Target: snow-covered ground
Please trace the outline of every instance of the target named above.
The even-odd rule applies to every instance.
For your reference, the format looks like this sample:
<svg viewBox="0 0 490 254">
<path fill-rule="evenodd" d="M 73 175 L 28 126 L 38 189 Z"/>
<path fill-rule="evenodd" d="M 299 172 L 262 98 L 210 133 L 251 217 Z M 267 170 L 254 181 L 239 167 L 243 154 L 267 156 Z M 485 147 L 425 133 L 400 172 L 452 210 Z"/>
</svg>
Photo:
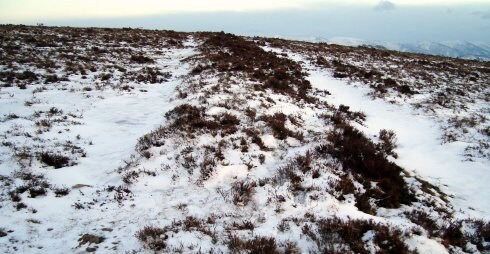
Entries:
<svg viewBox="0 0 490 254">
<path fill-rule="evenodd" d="M 404 103 L 393 104 L 367 96 L 371 90 L 360 84 L 333 78 L 330 71 L 313 66 L 304 56 L 269 47 L 260 48 L 282 54 L 278 56 L 260 55 L 273 62 L 284 56 L 300 64 L 312 86 L 310 103 L 294 97 L 296 90 L 262 88 L 257 80 L 247 79 L 247 73 L 216 71 L 231 64 L 221 59 L 234 60 L 228 51 L 217 58 L 200 51 L 202 43 L 214 35 L 187 35 L 181 46 L 145 47 L 135 59 L 143 64 L 130 62 L 128 70 L 144 73 L 144 53 L 155 60 L 148 65 L 173 76 L 165 82 L 149 84 L 121 80 L 117 70 L 103 89 L 84 89 L 102 74 L 95 72 L 86 76 L 48 84 L 37 83 L 22 89 L 14 86 L 0 88 L 0 180 L 3 193 L 0 197 L 0 235 L 0 253 L 19 253 L 153 253 L 150 243 L 134 235 L 147 226 L 162 230 L 153 240 L 164 245 L 159 251 L 192 253 L 213 252 L 233 253 L 232 244 L 270 236 L 279 252 L 319 253 L 318 226 L 321 220 L 339 218 L 348 224 L 355 220 L 364 221 L 361 225 L 374 228 L 363 233 L 361 243 L 371 253 L 376 253 L 385 243 L 377 237 L 393 234 L 412 250 L 421 253 L 448 253 L 448 243 L 411 218 L 409 214 L 423 210 L 444 228 L 453 210 L 459 218 L 490 219 L 489 186 L 489 161 L 467 161 L 463 155 L 466 144 L 459 142 L 441 144 L 441 127 L 437 119 Z M 352 170 L 346 169 L 328 154 L 312 153 L 328 143 L 327 138 L 334 128 L 331 118 L 334 113 L 342 113 L 343 121 L 363 131 L 375 144 L 380 128 L 396 131 L 398 159 L 388 157 L 416 177 L 426 180 L 451 196 L 449 205 L 442 201 L 440 193 L 430 194 L 420 188 L 421 181 L 406 176 L 408 188 L 418 200 L 410 205 L 383 207 L 368 199 L 375 211 L 367 212 L 359 207 L 359 195 L 370 189 L 380 192 L 377 183 L 356 179 Z M 68 155 L 72 164 L 53 169 L 40 161 L 40 153 L 45 151 Z M 18 191 L 25 184 L 41 184 L 18 172 L 41 175 L 49 186 L 46 193 L 33 197 L 29 190 Z M 340 105 L 349 106 L 351 111 L 363 111 L 366 115 L 365 121 L 356 122 L 339 110 Z M 180 104 L 197 111 L 190 120 L 174 110 Z M 252 42 L 220 34 L 216 38 L 234 40 L 246 46 Z M 66 187 L 70 192 L 67 196 L 57 197 L 55 187 Z M 155 140 L 142 150 L 137 149 L 148 135 Z M 277 137 L 277 129 L 285 133 L 286 137 Z M 450 247 L 452 252 L 462 251 L 461 247 Z M 187 121 L 176 124 L 178 116 Z M 467 250 L 477 250 L 470 243 Z M 284 61 L 289 69 L 294 64 Z M 277 69 L 270 68 L 273 77 Z M 59 76 L 66 74 L 59 68 Z M 237 70 L 247 69 L 242 64 Z"/>
<path fill-rule="evenodd" d="M 415 109 L 410 103 L 390 103 L 384 100 L 373 98 L 371 89 L 357 82 L 352 82 L 348 80 L 333 78 L 331 72 L 313 66 L 305 57 L 297 53 L 287 52 L 280 49 L 266 46 L 264 50 L 279 53 L 287 53 L 288 57 L 303 64 L 304 69 L 308 70 L 309 75 L 308 79 L 315 88 L 327 91 L 332 94 L 327 96 L 327 102 L 337 106 L 342 105 L 349 106 L 351 110 L 364 112 L 367 116 L 365 124 L 357 126 L 370 137 L 375 139 L 381 129 L 389 129 L 395 131 L 397 138 L 397 148 L 398 158 L 392 159 L 406 170 L 422 176 L 440 188 L 451 197 L 451 202 L 458 217 L 463 218 L 479 218 L 490 219 L 490 202 L 486 201 L 490 195 L 490 161 L 486 160 L 470 161 L 463 156 L 468 143 L 458 141 L 450 143 L 441 142 L 442 131 L 441 120 L 420 110 Z"/>
<path fill-rule="evenodd" d="M 100 207 L 89 210 L 77 210 L 72 206 L 77 202 L 82 204 L 100 196 L 100 191 L 108 186 L 120 184 L 120 175 L 115 173 L 117 168 L 125 166 L 135 154 L 135 148 L 138 138 L 159 126 L 164 120 L 163 114 L 176 105 L 172 100 L 175 95 L 175 89 L 182 81 L 182 76 L 189 71 L 190 66 L 181 61 L 195 54 L 194 41 L 188 41 L 185 49 L 177 49 L 169 51 L 164 59 L 159 60 L 157 66 L 163 70 L 170 72 L 174 78 L 162 84 L 137 84 L 137 90 L 129 93 L 110 89 L 100 91 L 96 90 L 81 93 L 57 89 L 47 91 L 34 95 L 42 103 L 26 108 L 23 102 L 32 98 L 32 89 L 20 90 L 16 88 L 2 89 L 0 113 L 3 116 L 14 114 L 20 116 L 28 116 L 37 110 L 48 110 L 53 106 L 68 112 L 76 112 L 82 116 L 79 125 L 60 127 L 68 134 L 62 135 L 54 130 L 42 135 L 50 137 L 45 144 L 50 145 L 52 139 L 62 140 L 80 135 L 86 156 L 77 159 L 77 165 L 51 170 L 43 169 L 41 165 L 32 172 L 43 174 L 50 184 L 71 188 L 75 186 L 68 197 L 61 199 L 50 195 L 29 200 L 28 205 L 37 211 L 33 213 L 15 212 L 15 208 L 5 203 L 0 211 L 0 226 L 6 230 L 13 230 L 9 235 L 9 239 L 16 239 L 11 245 L 6 245 L 7 237 L 0 239 L 3 254 L 17 252 L 26 253 L 85 253 L 85 248 L 77 249 L 77 241 L 85 233 L 103 233 L 108 238 L 100 247 L 106 251 L 116 253 L 123 250 L 136 249 L 138 244 L 133 235 L 140 225 L 147 223 L 146 218 L 156 218 L 155 214 L 160 212 L 159 205 L 162 199 L 160 195 L 137 199 L 138 210 L 127 211 L 115 204 L 105 206 L 95 202 Z M 12 152 L 5 149 L 0 158 L 0 174 L 11 175 L 12 168 L 17 168 Z M 31 132 L 32 123 L 18 119 L 24 126 L 11 121 L 2 123 L 0 132 L 5 133 L 10 130 L 20 128 L 27 132 Z M 84 80 L 75 80 L 67 85 L 79 89 Z M 103 194 L 101 199 L 107 198 L 112 199 L 113 193 Z M 25 146 L 34 146 L 29 139 L 23 141 Z M 48 146 L 44 149 L 53 149 Z"/>
<path fill-rule="evenodd" d="M 355 83 L 349 83 L 345 80 L 335 79 L 327 72 L 312 71 L 309 79 L 314 87 L 328 90 L 332 95 L 327 97 L 328 102 L 338 105 L 348 105 L 353 110 L 363 112 L 367 115 L 365 125 L 361 129 L 370 136 L 378 135 L 380 129 L 389 129 L 394 130 L 397 136 L 398 145 L 397 152 L 399 156 L 395 161 L 407 170 L 413 171 L 441 187 L 444 192 L 453 196 L 451 200 L 456 210 L 464 217 L 476 217 L 490 219 L 490 202 L 486 201 L 490 195 L 490 166 L 488 161 L 467 161 L 462 155 L 467 144 L 460 142 L 441 144 L 440 138 L 442 134 L 439 122 L 405 104 L 401 105 L 391 104 L 379 99 L 374 100 L 369 94 L 370 89 Z"/>
</svg>

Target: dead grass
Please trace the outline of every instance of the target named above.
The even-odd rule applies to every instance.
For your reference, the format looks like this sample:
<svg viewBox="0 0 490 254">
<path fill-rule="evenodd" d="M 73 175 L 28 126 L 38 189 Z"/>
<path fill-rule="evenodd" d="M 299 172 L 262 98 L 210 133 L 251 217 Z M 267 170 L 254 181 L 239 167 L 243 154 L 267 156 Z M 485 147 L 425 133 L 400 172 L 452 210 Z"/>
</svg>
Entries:
<svg viewBox="0 0 490 254">
<path fill-rule="evenodd" d="M 407 186 L 401 174 L 402 170 L 399 166 L 386 159 L 386 154 L 378 149 L 374 144 L 359 131 L 348 125 L 337 125 L 335 129 L 327 135 L 328 144 L 317 148 L 317 152 L 321 154 L 328 154 L 340 162 L 344 170 L 351 173 L 355 176 L 359 176 L 359 181 L 364 182 L 368 180 L 376 182 L 379 190 L 373 190 L 368 192 L 369 196 L 376 199 L 377 206 L 389 208 L 396 208 L 403 204 L 409 205 L 415 198 L 409 194 Z"/>
<path fill-rule="evenodd" d="M 327 219 L 316 220 L 312 223 L 305 224 L 302 229 L 303 234 L 309 236 L 317 245 L 320 253 L 369 253 L 365 247 L 365 243 L 362 239 L 366 232 L 371 231 L 375 234 L 373 241 L 379 248 L 378 253 L 411 253 L 408 248 L 404 243 L 402 239 L 402 233 L 397 230 L 390 229 L 386 226 L 369 221 L 353 220 L 344 221 L 337 218 Z"/>
<path fill-rule="evenodd" d="M 250 79 L 262 83 L 256 87 L 258 90 L 270 89 L 276 93 L 285 94 L 297 100 L 303 100 L 306 102 L 312 102 L 315 100 L 307 94 L 312 85 L 305 79 L 305 74 L 301 71 L 301 66 L 293 61 L 286 58 L 277 57 L 274 53 L 264 51 L 253 42 L 231 34 L 221 33 L 202 33 L 198 35 L 205 41 L 200 47 L 206 58 L 213 63 L 210 65 L 200 65 L 191 72 L 195 75 L 199 74 L 205 70 L 212 70 L 223 73 L 227 72 L 232 73 L 239 73 Z"/>
</svg>

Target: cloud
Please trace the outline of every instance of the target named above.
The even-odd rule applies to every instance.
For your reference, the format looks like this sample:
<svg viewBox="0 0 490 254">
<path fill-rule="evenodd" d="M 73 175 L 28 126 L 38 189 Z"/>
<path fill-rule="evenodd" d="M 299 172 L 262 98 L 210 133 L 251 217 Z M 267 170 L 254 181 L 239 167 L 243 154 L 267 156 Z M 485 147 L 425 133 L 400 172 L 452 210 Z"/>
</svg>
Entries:
<svg viewBox="0 0 490 254">
<path fill-rule="evenodd" d="M 380 0 L 380 1 L 374 8 L 374 10 L 379 11 L 388 11 L 393 10 L 397 7 L 396 6 L 393 2 L 386 0 Z"/>
<path fill-rule="evenodd" d="M 226 0 L 184 0 L 180 1 L 170 0 L 70 0 L 61 1 L 57 0 L 22 0 L 8 1 L 0 0 L 0 21 L 7 20 L 15 21 L 26 20 L 52 19 L 98 17 L 102 18 L 121 17 L 182 13 L 194 13 L 225 12 L 269 11 L 300 8 L 302 4 L 300 0 L 237 0 L 232 1 Z"/>
<path fill-rule="evenodd" d="M 490 20 L 490 11 L 476 11 L 471 14 L 481 17 L 482 19 L 486 19 Z"/>
</svg>

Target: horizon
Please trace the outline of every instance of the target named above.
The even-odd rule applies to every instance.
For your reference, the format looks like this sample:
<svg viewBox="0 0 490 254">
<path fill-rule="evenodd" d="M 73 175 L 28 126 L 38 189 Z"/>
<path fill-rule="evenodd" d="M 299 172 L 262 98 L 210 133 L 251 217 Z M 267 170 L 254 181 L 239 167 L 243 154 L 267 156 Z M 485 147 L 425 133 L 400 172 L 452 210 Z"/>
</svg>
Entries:
<svg viewBox="0 0 490 254">
<path fill-rule="evenodd" d="M 40 23 L 49 26 L 98 27 L 125 27 L 181 31 L 185 32 L 204 31 L 223 31 L 239 35 L 254 36 L 279 37 L 291 39 L 332 38 L 344 37 L 372 41 L 383 41 L 400 43 L 459 41 L 490 43 L 490 3 L 478 0 L 466 1 L 454 0 L 447 3 L 439 0 L 419 1 L 395 0 L 391 1 L 385 0 L 377 1 L 371 0 L 338 2 L 330 0 L 248 1 L 237 1 L 229 4 L 221 0 L 213 0 L 203 1 L 189 0 L 184 3 L 173 4 L 168 1 L 143 0 L 138 3 L 130 0 L 120 1 L 109 0 L 98 4 L 94 1 L 84 1 L 74 0 L 58 3 L 52 0 L 38 1 L 20 0 L 13 2 L 0 2 L 0 23 L 34 25 Z"/>
</svg>

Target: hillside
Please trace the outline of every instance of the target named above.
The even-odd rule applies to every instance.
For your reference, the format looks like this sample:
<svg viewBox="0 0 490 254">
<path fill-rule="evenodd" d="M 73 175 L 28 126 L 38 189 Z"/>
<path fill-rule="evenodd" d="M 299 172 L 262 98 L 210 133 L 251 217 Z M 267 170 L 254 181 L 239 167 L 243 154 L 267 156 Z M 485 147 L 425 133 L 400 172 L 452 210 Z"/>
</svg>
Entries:
<svg viewBox="0 0 490 254">
<path fill-rule="evenodd" d="M 490 250 L 490 186 L 490 142 L 489 137 L 490 63 L 374 49 L 255 37 L 241 37 L 224 33 L 185 33 L 158 30 L 37 27 L 2 25 L 0 29 L 0 176 L 0 250 L 4 253 L 320 253 L 483 253 Z"/>
<path fill-rule="evenodd" d="M 457 58 L 485 61 L 490 61 L 490 44 L 483 42 L 451 41 L 436 42 L 426 41 L 422 41 L 411 43 L 399 43 L 387 41 L 371 41 L 354 38 L 344 37 L 335 37 L 330 39 L 320 38 L 309 39 L 314 42 L 325 42 L 348 46 L 368 46 L 381 49 L 396 50 L 396 51 L 417 53 L 424 54 Z"/>
</svg>

